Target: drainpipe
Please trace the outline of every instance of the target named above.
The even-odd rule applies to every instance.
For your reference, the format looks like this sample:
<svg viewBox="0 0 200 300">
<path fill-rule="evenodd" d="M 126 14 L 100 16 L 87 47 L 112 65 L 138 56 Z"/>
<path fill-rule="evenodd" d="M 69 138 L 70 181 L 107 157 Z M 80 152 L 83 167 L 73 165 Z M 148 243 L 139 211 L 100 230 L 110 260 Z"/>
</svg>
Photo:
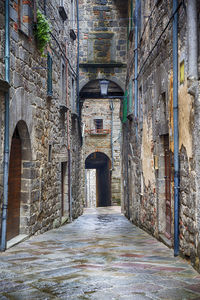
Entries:
<svg viewBox="0 0 200 300">
<path fill-rule="evenodd" d="M 189 0 L 187 6 L 187 18 L 188 38 L 188 63 L 189 67 L 188 74 L 189 78 L 197 79 L 198 77 L 198 42 L 197 23 L 197 7 L 196 0 Z"/>
<path fill-rule="evenodd" d="M 69 117 L 70 119 L 69 112 L 69 105 L 68 88 L 68 60 L 66 60 L 66 97 L 67 115 L 67 140 L 68 158 L 68 198 L 69 210 L 69 214 L 70 222 L 72 219 L 72 209 L 71 192 L 71 158 L 70 141 L 70 134 Z M 66 44 L 66 58 L 67 56 L 67 42 Z"/>
<path fill-rule="evenodd" d="M 78 117 L 80 113 L 79 108 L 79 64 L 80 48 L 80 38 L 79 21 L 79 0 L 76 0 L 77 12 L 77 111 Z"/>
<path fill-rule="evenodd" d="M 173 12 L 174 16 L 173 21 L 173 113 L 174 135 L 174 256 L 178 256 L 179 254 L 179 141 L 178 118 L 178 9 L 178 0 L 173 0 Z"/>
<path fill-rule="evenodd" d="M 8 183 L 9 161 L 9 100 L 10 96 L 9 95 L 9 91 L 5 93 L 5 123 L 4 144 L 4 160 L 3 181 L 3 208 L 2 215 L 1 236 L 1 251 L 5 251 L 6 249 L 6 240 L 7 218 L 8 196 Z M 10 31 L 9 27 L 10 23 L 10 2 L 11 1 L 7 0 L 5 2 L 5 79 L 9 84 L 10 80 Z"/>
<path fill-rule="evenodd" d="M 111 160 L 112 158 L 111 163 L 111 171 L 113 170 L 114 166 L 114 158 L 113 143 L 113 110 L 114 112 L 113 100 L 110 100 L 110 104 L 111 116 Z"/>
<path fill-rule="evenodd" d="M 136 0 L 135 15 L 135 51 L 134 49 L 135 53 L 135 83 L 134 88 L 135 108 L 134 113 L 136 124 L 136 139 L 137 141 L 138 133 L 138 127 L 137 123 L 138 113 L 138 16 L 139 0 Z"/>
</svg>

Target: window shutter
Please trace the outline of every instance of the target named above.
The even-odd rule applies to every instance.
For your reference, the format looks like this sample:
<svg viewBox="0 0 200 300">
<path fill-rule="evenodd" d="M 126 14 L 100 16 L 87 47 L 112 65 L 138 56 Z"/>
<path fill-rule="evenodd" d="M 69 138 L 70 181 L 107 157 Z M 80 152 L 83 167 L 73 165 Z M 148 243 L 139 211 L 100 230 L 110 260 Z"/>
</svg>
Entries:
<svg viewBox="0 0 200 300">
<path fill-rule="evenodd" d="M 22 0 L 18 0 L 19 2 L 18 1 L 19 24 L 19 30 L 23 32 L 24 34 L 28 36 L 32 36 L 33 34 L 33 24 L 34 8 L 34 4 L 32 0 L 26 1 Z"/>
<path fill-rule="evenodd" d="M 128 112 L 127 111 L 128 115 L 131 114 L 132 114 L 133 110 L 132 108 L 133 104 L 133 90 L 132 79 L 129 84 L 128 100 L 128 110 L 127 108 Z"/>
<path fill-rule="evenodd" d="M 124 124 L 127 120 L 127 100 L 128 92 L 126 91 L 124 96 L 123 103 L 123 117 L 122 121 Z"/>
<path fill-rule="evenodd" d="M 48 51 L 47 62 L 47 94 L 48 96 L 52 96 L 53 95 L 52 82 L 52 65 L 53 63 L 52 58 L 49 52 Z"/>
</svg>

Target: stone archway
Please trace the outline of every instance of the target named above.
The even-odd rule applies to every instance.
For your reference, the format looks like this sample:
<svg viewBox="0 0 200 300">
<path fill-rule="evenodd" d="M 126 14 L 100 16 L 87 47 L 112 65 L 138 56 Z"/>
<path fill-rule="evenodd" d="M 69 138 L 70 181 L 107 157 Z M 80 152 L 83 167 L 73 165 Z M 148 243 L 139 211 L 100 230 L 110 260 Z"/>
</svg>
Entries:
<svg viewBox="0 0 200 300">
<path fill-rule="evenodd" d="M 107 155 L 103 153 L 99 152 L 94 152 L 87 157 L 85 161 L 85 168 L 88 169 L 96 169 L 96 206 L 98 207 L 102 207 L 111 206 L 111 171 L 110 173 L 111 166 L 111 162 Z"/>
<path fill-rule="evenodd" d="M 9 168 L 8 189 L 8 205 L 7 228 L 7 240 L 9 240 L 20 234 L 29 234 L 28 223 L 29 218 L 30 220 L 30 208 L 31 186 L 31 181 L 34 176 L 34 169 L 32 163 L 32 155 L 30 137 L 28 131 L 27 124 L 23 121 L 19 121 L 16 126 L 13 134 L 11 143 L 10 160 Z"/>
</svg>

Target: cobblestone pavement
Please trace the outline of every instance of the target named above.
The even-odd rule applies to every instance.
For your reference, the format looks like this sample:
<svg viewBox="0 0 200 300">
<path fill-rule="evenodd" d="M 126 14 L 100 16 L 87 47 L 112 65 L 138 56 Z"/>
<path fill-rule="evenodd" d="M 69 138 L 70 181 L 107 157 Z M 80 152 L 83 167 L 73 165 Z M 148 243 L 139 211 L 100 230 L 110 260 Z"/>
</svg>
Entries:
<svg viewBox="0 0 200 300">
<path fill-rule="evenodd" d="M 121 215 L 117 207 L 110 208 L 87 209 L 84 214 L 75 221 L 60 228 L 32 238 L 8 250 L 0 255 L 0 299 L 32 299 L 36 300 L 43 299 L 98 299 L 102 300 L 121 299 L 133 300 L 148 299 L 200 299 L 200 275 L 183 259 L 173 257 L 173 251 L 169 249 L 146 233 L 132 225 L 125 217 Z"/>
</svg>

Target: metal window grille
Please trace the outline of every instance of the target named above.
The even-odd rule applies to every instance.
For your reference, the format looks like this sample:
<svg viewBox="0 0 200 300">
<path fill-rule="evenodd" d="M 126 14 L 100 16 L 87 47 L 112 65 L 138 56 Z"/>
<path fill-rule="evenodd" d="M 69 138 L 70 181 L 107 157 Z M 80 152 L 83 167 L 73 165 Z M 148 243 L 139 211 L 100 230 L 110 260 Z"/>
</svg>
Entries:
<svg viewBox="0 0 200 300">
<path fill-rule="evenodd" d="M 103 128 L 103 119 L 95 119 L 94 121 L 95 127 L 95 131 L 98 133 L 102 132 Z"/>
</svg>

